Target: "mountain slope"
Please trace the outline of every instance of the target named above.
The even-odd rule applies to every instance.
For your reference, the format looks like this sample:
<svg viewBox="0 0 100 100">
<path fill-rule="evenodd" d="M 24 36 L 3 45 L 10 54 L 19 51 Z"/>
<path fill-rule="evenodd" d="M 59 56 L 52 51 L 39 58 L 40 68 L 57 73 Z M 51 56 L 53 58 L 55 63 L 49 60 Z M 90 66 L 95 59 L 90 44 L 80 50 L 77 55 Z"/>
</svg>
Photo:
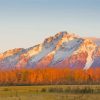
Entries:
<svg viewBox="0 0 100 100">
<path fill-rule="evenodd" d="M 89 69 L 91 67 L 95 68 L 100 66 L 100 53 L 99 40 L 88 38 L 81 38 L 73 34 L 70 34 L 66 32 L 60 32 L 55 35 L 56 36 L 50 37 L 44 40 L 44 42 L 35 46 L 31 47 L 27 49 L 20 48 L 11 50 L 9 50 L 1 54 L 0 55 L 0 69 L 6 69 L 23 68 L 38 68 L 53 67 L 62 68 L 66 67 L 73 68 L 81 68 L 85 70 Z"/>
</svg>

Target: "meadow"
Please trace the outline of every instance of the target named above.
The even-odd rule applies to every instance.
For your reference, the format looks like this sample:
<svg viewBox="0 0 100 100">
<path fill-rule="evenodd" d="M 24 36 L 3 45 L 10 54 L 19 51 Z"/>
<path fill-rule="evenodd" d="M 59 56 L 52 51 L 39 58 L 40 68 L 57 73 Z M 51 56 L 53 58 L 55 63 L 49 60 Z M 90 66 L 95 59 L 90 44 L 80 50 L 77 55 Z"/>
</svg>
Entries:
<svg viewBox="0 0 100 100">
<path fill-rule="evenodd" d="M 100 100 L 100 85 L 46 85 L 38 86 L 40 85 L 36 86 L 35 85 L 33 86 L 1 86 L 0 89 L 0 100 Z"/>
</svg>

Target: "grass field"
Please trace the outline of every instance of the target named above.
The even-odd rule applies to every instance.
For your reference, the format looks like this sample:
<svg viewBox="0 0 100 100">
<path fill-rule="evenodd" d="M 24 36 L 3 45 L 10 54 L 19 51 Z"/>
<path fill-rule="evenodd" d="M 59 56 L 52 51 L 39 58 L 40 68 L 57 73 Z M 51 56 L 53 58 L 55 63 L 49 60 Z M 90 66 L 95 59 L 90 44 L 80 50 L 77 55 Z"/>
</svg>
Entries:
<svg viewBox="0 0 100 100">
<path fill-rule="evenodd" d="M 6 86 L 1 86 L 0 89 L 0 100 L 100 100 L 100 86 L 98 85 L 50 85 L 46 86 L 8 86 L 4 87 Z"/>
</svg>

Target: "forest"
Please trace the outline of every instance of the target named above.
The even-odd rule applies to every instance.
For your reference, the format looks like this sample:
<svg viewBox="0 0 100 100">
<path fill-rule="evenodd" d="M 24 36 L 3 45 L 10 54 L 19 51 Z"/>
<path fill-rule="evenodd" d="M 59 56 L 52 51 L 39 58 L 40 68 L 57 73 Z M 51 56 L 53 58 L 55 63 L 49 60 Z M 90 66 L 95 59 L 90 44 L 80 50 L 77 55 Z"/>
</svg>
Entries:
<svg viewBox="0 0 100 100">
<path fill-rule="evenodd" d="M 91 68 L 87 70 L 79 69 L 61 68 L 63 69 L 59 68 L 54 68 L 46 67 L 48 68 L 43 68 L 42 70 L 42 68 L 26 69 L 22 69 L 6 70 L 0 70 L 0 83 L 1 87 L 2 85 L 6 86 L 15 85 L 71 85 L 78 84 L 76 85 L 87 84 L 96 84 L 96 85 L 100 84 L 100 69 L 99 67 L 95 68 Z"/>
</svg>

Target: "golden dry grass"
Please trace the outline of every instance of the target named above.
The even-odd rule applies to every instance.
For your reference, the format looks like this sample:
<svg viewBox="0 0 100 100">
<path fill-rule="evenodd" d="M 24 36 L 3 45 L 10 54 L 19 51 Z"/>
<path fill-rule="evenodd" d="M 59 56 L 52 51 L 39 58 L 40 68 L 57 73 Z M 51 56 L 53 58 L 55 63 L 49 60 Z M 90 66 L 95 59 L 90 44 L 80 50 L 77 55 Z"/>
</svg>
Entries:
<svg viewBox="0 0 100 100">
<path fill-rule="evenodd" d="M 46 86 L 12 86 L 0 87 L 0 100 L 100 100 L 100 86 L 98 85 L 48 85 Z"/>
</svg>

